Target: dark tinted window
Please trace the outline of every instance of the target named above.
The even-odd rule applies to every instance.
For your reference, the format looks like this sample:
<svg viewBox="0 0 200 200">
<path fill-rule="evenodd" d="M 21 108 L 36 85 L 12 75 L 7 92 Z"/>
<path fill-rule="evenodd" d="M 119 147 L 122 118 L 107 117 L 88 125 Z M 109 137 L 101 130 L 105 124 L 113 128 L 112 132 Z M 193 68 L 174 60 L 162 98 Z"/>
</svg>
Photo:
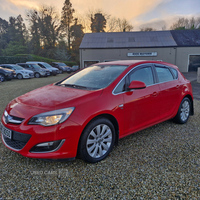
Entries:
<svg viewBox="0 0 200 200">
<path fill-rule="evenodd" d="M 158 76 L 159 82 L 163 82 L 172 81 L 173 80 L 173 76 L 169 69 L 164 67 L 156 67 L 155 66 L 156 70 Z"/>
<path fill-rule="evenodd" d="M 152 67 L 144 67 L 146 68 L 137 69 L 139 70 L 135 71 L 131 74 L 130 75 L 130 82 L 134 80 L 141 81 L 145 83 L 147 87 L 148 86 L 154 84 L 153 75 L 151 68 Z"/>
</svg>

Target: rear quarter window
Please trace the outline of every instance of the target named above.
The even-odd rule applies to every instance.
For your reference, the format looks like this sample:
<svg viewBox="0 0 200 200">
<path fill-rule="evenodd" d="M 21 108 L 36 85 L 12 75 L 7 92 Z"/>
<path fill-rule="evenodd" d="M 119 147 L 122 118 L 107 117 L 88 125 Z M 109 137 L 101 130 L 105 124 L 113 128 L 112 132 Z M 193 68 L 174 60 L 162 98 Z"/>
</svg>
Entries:
<svg viewBox="0 0 200 200">
<path fill-rule="evenodd" d="M 172 68 L 169 69 L 172 71 L 172 72 L 176 80 L 178 77 L 178 73 L 176 69 Z"/>
</svg>

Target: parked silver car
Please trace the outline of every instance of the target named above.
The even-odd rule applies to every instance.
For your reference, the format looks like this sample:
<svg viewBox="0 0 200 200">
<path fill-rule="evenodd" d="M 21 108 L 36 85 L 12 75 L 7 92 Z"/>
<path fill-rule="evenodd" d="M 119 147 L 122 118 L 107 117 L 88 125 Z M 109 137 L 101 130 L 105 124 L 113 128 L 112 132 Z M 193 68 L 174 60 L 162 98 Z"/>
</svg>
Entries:
<svg viewBox="0 0 200 200">
<path fill-rule="evenodd" d="M 5 68 L 14 70 L 16 72 L 16 76 L 18 79 L 29 78 L 34 78 L 34 75 L 32 71 L 24 69 L 24 68 L 18 65 L 14 64 L 4 64 L 0 65 L 2 68 Z"/>
<path fill-rule="evenodd" d="M 50 74 L 56 76 L 58 73 L 59 75 L 59 70 L 58 69 L 53 67 L 47 63 L 45 62 L 30 61 L 25 63 L 32 64 L 38 64 L 41 68 L 48 69 L 50 72 Z"/>
<path fill-rule="evenodd" d="M 50 64 L 54 67 L 59 69 L 60 73 L 67 72 L 72 72 L 72 68 L 68 66 L 64 63 L 58 62 L 53 62 Z"/>
<path fill-rule="evenodd" d="M 31 63 L 32 64 L 26 63 L 16 63 L 26 69 L 33 71 L 35 79 L 36 78 L 47 76 L 50 76 L 50 71 L 47 69 L 41 68 L 39 65 Z"/>
</svg>

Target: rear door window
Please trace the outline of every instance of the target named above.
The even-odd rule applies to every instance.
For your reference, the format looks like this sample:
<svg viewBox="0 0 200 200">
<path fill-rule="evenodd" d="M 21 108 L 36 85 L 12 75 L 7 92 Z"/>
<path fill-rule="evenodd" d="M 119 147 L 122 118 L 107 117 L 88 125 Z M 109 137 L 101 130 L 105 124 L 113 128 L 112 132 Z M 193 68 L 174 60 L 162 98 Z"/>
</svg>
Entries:
<svg viewBox="0 0 200 200">
<path fill-rule="evenodd" d="M 155 68 L 158 76 L 158 79 L 159 83 L 170 81 L 172 81 L 174 79 L 172 74 L 168 68 L 164 67 L 160 67 L 156 66 Z"/>
</svg>

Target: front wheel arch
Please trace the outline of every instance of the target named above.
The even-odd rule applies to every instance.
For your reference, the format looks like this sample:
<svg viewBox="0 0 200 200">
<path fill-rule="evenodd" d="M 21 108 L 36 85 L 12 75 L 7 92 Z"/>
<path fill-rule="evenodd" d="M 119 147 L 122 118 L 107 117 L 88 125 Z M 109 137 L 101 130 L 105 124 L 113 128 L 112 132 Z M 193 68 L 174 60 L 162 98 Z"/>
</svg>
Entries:
<svg viewBox="0 0 200 200">
<path fill-rule="evenodd" d="M 116 135 L 115 140 L 115 145 L 118 145 L 119 137 L 119 127 L 118 122 L 114 116 L 110 114 L 101 114 L 99 115 L 98 115 L 91 119 L 86 125 L 83 130 L 81 134 L 82 136 L 82 134 L 87 127 L 89 123 L 92 123 L 90 122 L 94 121 L 99 118 L 105 118 L 111 121 L 111 122 L 114 126 Z M 80 143 L 80 138 L 79 141 Z"/>
<path fill-rule="evenodd" d="M 116 119 L 116 118 L 109 114 L 103 114 L 99 115 L 90 120 L 85 127 L 82 132 L 80 136 L 77 150 L 77 157 L 80 158 L 82 157 L 80 153 L 81 147 L 81 142 L 83 135 L 85 131 L 91 123 L 92 123 L 99 119 L 104 119 L 109 120 L 112 124 L 114 128 L 115 135 L 114 140 L 114 145 L 112 146 L 117 145 L 118 145 L 119 137 L 119 128 L 118 123 Z"/>
</svg>

